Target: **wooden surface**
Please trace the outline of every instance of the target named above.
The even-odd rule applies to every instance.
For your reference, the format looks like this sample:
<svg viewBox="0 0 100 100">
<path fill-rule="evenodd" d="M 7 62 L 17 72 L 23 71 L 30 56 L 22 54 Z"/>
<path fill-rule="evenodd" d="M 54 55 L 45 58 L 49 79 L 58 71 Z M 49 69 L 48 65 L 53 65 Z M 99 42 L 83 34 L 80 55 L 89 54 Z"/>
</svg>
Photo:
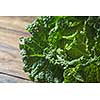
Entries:
<svg viewBox="0 0 100 100">
<path fill-rule="evenodd" d="M 0 17 L 0 83 L 21 83 L 32 82 L 28 80 L 28 76 L 23 70 L 23 65 L 20 54 L 19 45 L 19 38 L 24 36 L 25 37 L 29 36 L 29 34 L 24 34 L 28 32 L 25 31 L 25 25 L 27 25 L 32 22 L 35 17 Z"/>
</svg>

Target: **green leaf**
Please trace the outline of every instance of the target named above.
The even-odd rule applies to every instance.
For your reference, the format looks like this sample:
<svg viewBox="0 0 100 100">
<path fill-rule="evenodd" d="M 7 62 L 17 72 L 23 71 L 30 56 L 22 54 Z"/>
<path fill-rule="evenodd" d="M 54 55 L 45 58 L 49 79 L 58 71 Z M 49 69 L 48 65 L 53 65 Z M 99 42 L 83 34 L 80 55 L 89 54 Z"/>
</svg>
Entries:
<svg viewBox="0 0 100 100">
<path fill-rule="evenodd" d="M 29 25 L 26 28 L 29 33 L 30 31 L 31 36 L 27 38 L 21 38 L 20 41 L 20 49 L 24 65 L 24 71 L 28 73 L 31 80 L 33 81 L 44 82 L 57 83 L 66 82 L 64 83 L 71 82 L 73 83 L 78 82 L 82 82 L 80 83 L 87 82 L 100 82 L 100 17 L 98 16 L 42 16 L 40 17 L 39 17 Z"/>
</svg>

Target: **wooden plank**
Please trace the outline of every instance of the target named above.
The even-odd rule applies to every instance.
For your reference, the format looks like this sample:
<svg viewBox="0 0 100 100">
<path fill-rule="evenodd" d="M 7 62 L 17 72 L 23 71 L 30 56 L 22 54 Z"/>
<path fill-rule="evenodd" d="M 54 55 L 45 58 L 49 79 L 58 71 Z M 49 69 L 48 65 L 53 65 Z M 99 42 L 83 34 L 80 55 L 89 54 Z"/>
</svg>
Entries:
<svg viewBox="0 0 100 100">
<path fill-rule="evenodd" d="M 28 24 L 34 19 L 29 18 L 29 21 L 27 16 L 27 18 L 26 18 L 28 21 L 23 20 L 23 18 L 25 19 L 25 17 L 22 17 L 21 18 L 17 17 L 0 17 L 0 27 L 2 27 L 5 29 L 0 28 L 0 72 L 8 73 L 6 75 L 2 74 L 0 74 L 0 82 L 3 83 L 1 82 L 5 83 L 3 82 L 7 83 L 5 82 L 9 83 L 12 82 L 16 83 L 21 82 L 30 82 L 27 80 L 25 80 L 11 76 L 7 75 L 8 74 L 9 74 L 22 77 L 23 78 L 28 79 L 28 75 L 23 71 L 23 65 L 20 54 L 19 45 L 19 38 L 24 36 L 25 37 L 29 36 L 29 34 L 20 34 L 20 31 L 18 35 L 18 31 L 15 31 L 15 32 L 8 29 L 9 28 L 13 30 L 18 30 L 24 32 L 25 32 L 25 29 L 22 27 L 20 27 L 26 24 Z"/>
</svg>

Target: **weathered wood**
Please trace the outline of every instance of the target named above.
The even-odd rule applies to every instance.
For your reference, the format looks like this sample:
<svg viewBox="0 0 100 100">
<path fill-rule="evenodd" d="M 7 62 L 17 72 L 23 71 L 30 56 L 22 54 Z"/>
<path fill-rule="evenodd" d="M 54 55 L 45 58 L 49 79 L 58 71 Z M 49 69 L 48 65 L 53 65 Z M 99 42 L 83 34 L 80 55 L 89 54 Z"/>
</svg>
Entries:
<svg viewBox="0 0 100 100">
<path fill-rule="evenodd" d="M 26 37 L 30 35 L 28 34 L 24 34 L 25 32 L 24 26 L 27 24 L 29 24 L 33 19 L 29 17 L 29 21 L 28 22 L 28 17 L 26 18 L 27 20 L 27 21 L 22 19 L 24 18 L 25 20 L 25 17 L 0 17 L 0 73 L 1 71 L 0 78 L 0 82 L 3 83 L 10 83 L 15 82 L 13 83 L 26 82 L 30 82 L 30 81 L 26 79 L 28 79 L 28 75 L 24 73 L 23 69 L 23 65 L 20 54 L 19 45 L 19 38 L 23 36 Z M 20 32 L 23 32 L 23 34 L 20 34 Z"/>
</svg>

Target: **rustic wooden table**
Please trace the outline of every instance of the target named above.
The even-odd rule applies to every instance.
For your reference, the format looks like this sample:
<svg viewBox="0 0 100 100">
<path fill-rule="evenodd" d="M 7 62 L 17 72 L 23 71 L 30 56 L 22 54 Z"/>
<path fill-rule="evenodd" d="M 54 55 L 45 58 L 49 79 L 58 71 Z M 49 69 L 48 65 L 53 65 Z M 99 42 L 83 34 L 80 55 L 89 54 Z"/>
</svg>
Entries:
<svg viewBox="0 0 100 100">
<path fill-rule="evenodd" d="M 24 74 L 23 68 L 23 65 L 20 54 L 19 45 L 19 38 L 24 36 L 25 37 L 29 36 L 30 35 L 25 33 L 27 33 L 25 30 L 25 25 L 29 24 L 34 18 L 30 17 L 0 17 L 0 83 L 21 83 L 32 82 L 28 80 L 28 76 L 25 72 Z"/>
</svg>

